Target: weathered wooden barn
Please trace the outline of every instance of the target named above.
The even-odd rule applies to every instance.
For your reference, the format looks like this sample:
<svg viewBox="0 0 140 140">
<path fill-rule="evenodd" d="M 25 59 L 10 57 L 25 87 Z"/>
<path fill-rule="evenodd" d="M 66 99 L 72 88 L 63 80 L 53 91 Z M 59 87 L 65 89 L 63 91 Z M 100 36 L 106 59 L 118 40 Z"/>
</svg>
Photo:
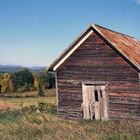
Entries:
<svg viewBox="0 0 140 140">
<path fill-rule="evenodd" d="M 53 70 L 56 74 L 58 111 L 58 115 L 65 118 L 72 119 L 99 119 L 103 120 L 114 119 L 131 119 L 140 120 L 140 42 L 134 38 L 124 34 L 117 32 L 111 30 L 98 25 L 92 25 L 86 29 L 64 52 L 49 68 L 49 70 Z"/>
</svg>

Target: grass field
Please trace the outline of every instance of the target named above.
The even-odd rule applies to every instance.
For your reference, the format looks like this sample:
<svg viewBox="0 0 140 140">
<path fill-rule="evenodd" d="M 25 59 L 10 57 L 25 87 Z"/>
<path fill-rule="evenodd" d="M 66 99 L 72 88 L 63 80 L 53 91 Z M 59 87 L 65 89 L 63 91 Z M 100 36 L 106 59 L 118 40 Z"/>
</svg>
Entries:
<svg viewBox="0 0 140 140">
<path fill-rule="evenodd" d="M 140 122 L 121 120 L 123 121 L 109 121 L 105 122 L 97 121 L 74 121 L 66 120 L 57 117 L 56 112 L 55 103 L 56 103 L 54 91 L 53 89 L 48 97 L 40 98 L 8 98 L 0 99 L 2 103 L 3 102 L 12 106 L 13 108 L 6 111 L 4 111 L 4 110 L 0 112 L 0 140 L 140 140 Z M 39 103 L 43 103 L 43 106 L 38 107 Z"/>
<path fill-rule="evenodd" d="M 16 109 L 31 105 L 36 105 L 41 102 L 48 103 L 54 103 L 55 105 L 56 101 L 56 98 L 54 97 L 38 97 L 36 98 L 3 98 L 5 99 L 0 98 L 0 102 L 4 102 L 4 103 L 9 105 L 10 107 L 11 105 L 11 109 Z"/>
<path fill-rule="evenodd" d="M 52 90 L 48 90 L 47 93 L 47 97 L 37 97 L 37 92 L 33 92 L 29 94 L 34 94 L 34 97 L 29 97 L 27 98 L 22 95 L 28 94 L 26 93 L 21 93 L 22 96 L 20 97 L 22 98 L 18 98 L 16 97 L 17 98 L 13 98 L 11 97 L 12 98 L 2 97 L 0 99 L 0 103 L 6 103 L 4 104 L 8 106 L 12 109 L 16 109 L 31 105 L 36 105 L 41 102 L 47 103 L 51 103 L 55 104 L 56 103 L 55 90 L 56 89 L 50 89 Z M 14 96 L 17 94 L 19 95 L 20 93 L 14 93 L 13 97 Z"/>
</svg>

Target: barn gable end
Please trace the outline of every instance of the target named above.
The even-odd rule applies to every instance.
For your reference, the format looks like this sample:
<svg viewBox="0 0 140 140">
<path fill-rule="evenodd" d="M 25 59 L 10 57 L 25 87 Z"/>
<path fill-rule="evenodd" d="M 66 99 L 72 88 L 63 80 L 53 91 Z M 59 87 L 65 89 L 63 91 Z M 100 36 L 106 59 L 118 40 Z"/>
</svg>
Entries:
<svg viewBox="0 0 140 140">
<path fill-rule="evenodd" d="M 56 68 L 57 82 L 58 106 L 58 115 L 65 118 L 74 119 L 82 119 L 84 115 L 83 108 L 83 95 L 82 88 L 83 84 L 94 85 L 105 85 L 107 90 L 108 104 L 108 114 L 110 119 L 124 119 L 126 118 L 131 119 L 140 120 L 140 94 L 139 75 L 138 70 L 139 72 L 138 64 L 137 62 L 139 58 L 135 57 L 134 61 L 128 61 L 128 57 L 126 58 L 124 54 L 122 57 L 122 52 L 118 51 L 114 46 L 110 46 L 108 40 L 104 40 L 105 34 L 102 37 L 97 30 L 94 30 L 63 62 Z M 53 68 L 65 57 L 67 53 L 58 61 L 51 65 Z M 70 50 L 68 48 L 68 53 L 74 46 L 70 46 Z"/>
<path fill-rule="evenodd" d="M 137 40 L 133 37 L 128 36 L 121 33 L 116 32 L 98 25 L 94 24 L 93 26 L 93 24 L 85 30 L 68 48 L 53 62 L 48 69 L 48 70 L 52 70 L 53 69 L 55 71 L 70 55 L 86 40 L 94 30 L 110 47 L 111 47 L 117 51 L 120 55 L 122 57 L 131 65 L 139 72 L 140 72 L 140 41 Z"/>
</svg>

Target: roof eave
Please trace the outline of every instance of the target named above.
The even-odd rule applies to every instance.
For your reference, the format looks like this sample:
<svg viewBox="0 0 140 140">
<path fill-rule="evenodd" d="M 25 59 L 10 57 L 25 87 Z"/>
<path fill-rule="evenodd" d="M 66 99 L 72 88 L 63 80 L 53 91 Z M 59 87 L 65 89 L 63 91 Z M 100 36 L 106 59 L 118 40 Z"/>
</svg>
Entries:
<svg viewBox="0 0 140 140">
<path fill-rule="evenodd" d="M 86 35 L 89 31 L 93 30 L 92 24 L 82 32 L 69 46 L 69 47 L 64 50 L 62 54 L 61 52 L 61 56 L 60 54 L 57 59 L 56 58 L 50 66 L 49 66 L 47 70 L 50 71 L 54 71 L 54 67 L 58 64 L 61 59 L 63 59 L 64 56 L 65 58 L 65 56 L 73 47 L 74 46 Z"/>
<path fill-rule="evenodd" d="M 104 36 L 98 29 L 96 26 L 99 26 L 95 24 L 92 24 L 92 26 L 96 33 L 107 43 L 110 47 L 118 52 L 127 62 L 139 72 L 140 72 L 140 67 L 132 61 L 123 53 L 118 49 L 117 49 L 116 45 L 111 42 L 106 38 Z"/>
<path fill-rule="evenodd" d="M 120 55 L 133 67 L 140 73 L 140 67 L 136 64 L 130 60 L 129 59 L 126 55 L 125 55 L 119 50 L 117 48 L 115 45 L 116 44 L 114 44 L 104 37 L 104 35 L 100 32 L 96 26 L 99 26 L 95 24 L 91 24 L 85 31 L 81 33 L 75 41 L 71 44 L 70 44 L 68 48 L 64 50 L 64 51 L 52 64 L 48 67 L 48 71 L 54 71 L 57 69 L 54 70 L 54 68 L 59 62 L 59 60 L 60 62 L 62 58 L 63 59 L 72 48 L 86 35 L 90 30 L 94 30 L 98 36 L 99 35 L 112 49 L 113 49 Z"/>
</svg>

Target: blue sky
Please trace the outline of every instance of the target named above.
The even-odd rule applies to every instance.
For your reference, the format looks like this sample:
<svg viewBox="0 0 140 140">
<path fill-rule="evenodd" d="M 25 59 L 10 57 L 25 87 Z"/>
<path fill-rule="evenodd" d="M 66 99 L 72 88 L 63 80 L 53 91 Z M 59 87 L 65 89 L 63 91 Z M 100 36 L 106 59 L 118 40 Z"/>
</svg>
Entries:
<svg viewBox="0 0 140 140">
<path fill-rule="evenodd" d="M 140 41 L 140 0 L 0 0 L 0 64 L 8 64 L 30 66 L 48 66 L 57 56 L 61 54 L 64 49 L 91 23 L 95 23 L 109 28 L 118 31 L 135 37 Z"/>
</svg>

